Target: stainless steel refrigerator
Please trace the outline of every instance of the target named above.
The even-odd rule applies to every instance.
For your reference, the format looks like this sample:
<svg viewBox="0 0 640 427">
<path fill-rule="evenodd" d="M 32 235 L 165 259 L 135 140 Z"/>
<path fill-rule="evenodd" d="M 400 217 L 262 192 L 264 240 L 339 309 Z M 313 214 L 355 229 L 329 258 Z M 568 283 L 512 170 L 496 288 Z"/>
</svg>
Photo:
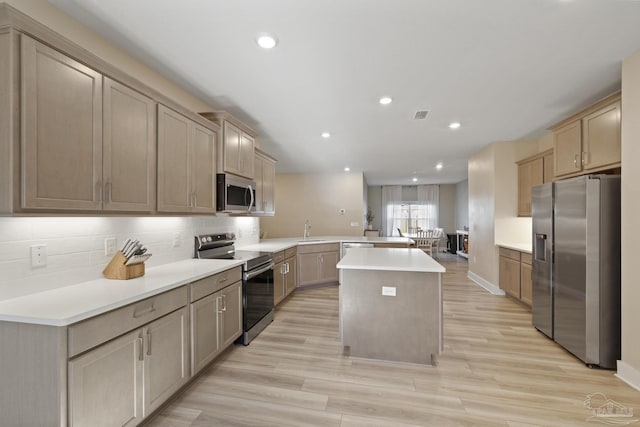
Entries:
<svg viewBox="0 0 640 427">
<path fill-rule="evenodd" d="M 548 183 L 533 188 L 532 195 L 533 249 L 533 292 L 532 317 L 534 326 L 587 364 L 614 369 L 620 356 L 620 177 L 615 175 L 591 175 Z"/>
</svg>

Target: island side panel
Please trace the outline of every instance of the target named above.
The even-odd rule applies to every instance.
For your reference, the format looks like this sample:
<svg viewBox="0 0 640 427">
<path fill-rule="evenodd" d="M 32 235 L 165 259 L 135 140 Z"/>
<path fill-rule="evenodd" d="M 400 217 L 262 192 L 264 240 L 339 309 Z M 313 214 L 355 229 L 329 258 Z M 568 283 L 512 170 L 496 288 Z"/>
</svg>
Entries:
<svg viewBox="0 0 640 427">
<path fill-rule="evenodd" d="M 31 324 L 0 321 L 0 377 L 2 384 L 0 391 L 0 424 L 10 426 L 67 426 L 67 399 L 66 328 Z"/>
<path fill-rule="evenodd" d="M 350 347 L 350 356 L 411 363 L 431 364 L 431 356 L 439 354 L 442 347 L 442 322 L 441 273 L 430 273 L 391 271 L 376 271 L 343 269 L 340 293 L 340 319 L 343 345 Z M 396 296 L 382 296 L 382 286 L 396 288 Z"/>
</svg>

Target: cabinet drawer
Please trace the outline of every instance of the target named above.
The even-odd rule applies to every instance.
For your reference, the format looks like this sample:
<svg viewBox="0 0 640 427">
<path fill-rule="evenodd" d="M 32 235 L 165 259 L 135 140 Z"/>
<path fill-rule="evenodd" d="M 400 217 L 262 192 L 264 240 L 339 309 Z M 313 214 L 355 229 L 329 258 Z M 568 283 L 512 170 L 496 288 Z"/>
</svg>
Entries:
<svg viewBox="0 0 640 427">
<path fill-rule="evenodd" d="M 522 263 L 532 265 L 532 256 L 531 254 L 522 252 L 521 255 L 521 261 Z"/>
<path fill-rule="evenodd" d="M 274 253 L 273 258 L 274 263 L 277 263 L 275 264 L 282 262 L 285 258 L 285 252 L 283 251 L 279 251 L 281 252 Z"/>
<path fill-rule="evenodd" d="M 171 291 L 160 294 L 109 312 L 92 318 L 73 325 L 68 328 L 68 350 L 70 358 L 89 349 L 108 341 L 125 333 L 146 324 L 187 304 L 187 286 L 182 286 Z"/>
<path fill-rule="evenodd" d="M 228 270 L 218 273 L 195 282 L 191 283 L 190 287 L 191 291 L 190 296 L 190 302 L 194 302 L 238 281 L 242 279 L 242 267 L 238 266 Z"/>
<path fill-rule="evenodd" d="M 295 257 L 297 254 L 297 247 L 293 247 L 288 249 L 287 250 L 286 248 L 284 257 L 287 258 Z"/>
<path fill-rule="evenodd" d="M 327 243 L 323 244 L 306 244 L 298 246 L 297 251 L 298 254 L 327 252 L 339 251 L 339 243 Z"/>
<path fill-rule="evenodd" d="M 505 257 L 518 261 L 520 261 L 520 253 L 519 251 L 501 247 L 499 250 L 499 255 Z"/>
</svg>

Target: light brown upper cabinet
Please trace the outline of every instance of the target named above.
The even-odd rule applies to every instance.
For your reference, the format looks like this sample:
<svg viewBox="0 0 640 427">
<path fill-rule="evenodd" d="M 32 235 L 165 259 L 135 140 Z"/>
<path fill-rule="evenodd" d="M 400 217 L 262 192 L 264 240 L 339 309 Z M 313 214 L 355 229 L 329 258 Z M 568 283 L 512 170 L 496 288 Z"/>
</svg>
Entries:
<svg viewBox="0 0 640 427">
<path fill-rule="evenodd" d="M 215 156 L 216 136 L 215 132 L 196 123 L 184 116 L 162 105 L 158 105 L 158 211 L 163 212 L 186 213 L 215 213 Z"/>
<path fill-rule="evenodd" d="M 50 48 L 22 34 L 21 41 L 21 85 L 22 91 L 21 116 L 22 133 L 21 140 L 22 165 L 21 174 L 22 186 L 21 208 L 31 210 L 101 210 L 104 191 L 102 176 L 102 78 L 101 74 Z"/>
<path fill-rule="evenodd" d="M 615 168 L 621 166 L 621 137 L 620 133 L 621 113 L 620 93 L 618 92 L 550 128 L 554 133 L 555 168 L 554 173 L 556 177 L 568 177 Z"/>
<path fill-rule="evenodd" d="M 22 65 L 21 81 L 23 89 L 21 118 L 24 130 L 21 149 L 25 159 L 21 172 L 24 183 L 21 208 L 28 210 L 59 210 L 152 212 L 155 208 L 155 101 L 115 81 L 32 39 L 23 35 L 21 39 Z"/>
<path fill-rule="evenodd" d="M 532 204 L 531 196 L 533 187 L 550 181 L 554 178 L 549 171 L 552 170 L 553 162 L 553 150 L 548 150 L 517 162 L 518 168 L 518 216 L 531 216 Z"/>
<path fill-rule="evenodd" d="M 104 77 L 104 134 L 103 155 L 104 209 L 120 211 L 143 211 L 150 212 L 155 210 L 156 192 L 156 103 L 151 99 L 117 82 Z"/>
<path fill-rule="evenodd" d="M 256 213 L 260 214 L 269 215 L 275 214 L 274 190 L 275 188 L 275 159 L 256 149 L 255 153 L 254 168 L 254 177 L 256 184 Z"/>
<path fill-rule="evenodd" d="M 255 135 L 252 130 L 229 114 L 224 111 L 218 111 L 212 112 L 201 113 L 202 116 L 212 121 L 220 126 L 222 130 L 222 137 L 218 145 L 218 162 L 217 173 L 229 173 L 251 179 L 254 179 Z"/>
</svg>

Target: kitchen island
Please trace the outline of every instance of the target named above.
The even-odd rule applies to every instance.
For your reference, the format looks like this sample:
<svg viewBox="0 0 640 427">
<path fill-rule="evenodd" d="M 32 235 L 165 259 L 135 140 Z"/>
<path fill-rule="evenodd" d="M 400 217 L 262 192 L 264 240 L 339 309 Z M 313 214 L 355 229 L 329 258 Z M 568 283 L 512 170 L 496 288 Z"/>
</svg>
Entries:
<svg viewBox="0 0 640 427">
<path fill-rule="evenodd" d="M 434 356 L 442 352 L 442 274 L 446 269 L 422 251 L 417 249 L 383 248 L 356 248 L 350 250 L 337 265 L 340 272 L 340 329 L 342 344 L 352 357 L 422 364 L 434 364 Z"/>
</svg>

